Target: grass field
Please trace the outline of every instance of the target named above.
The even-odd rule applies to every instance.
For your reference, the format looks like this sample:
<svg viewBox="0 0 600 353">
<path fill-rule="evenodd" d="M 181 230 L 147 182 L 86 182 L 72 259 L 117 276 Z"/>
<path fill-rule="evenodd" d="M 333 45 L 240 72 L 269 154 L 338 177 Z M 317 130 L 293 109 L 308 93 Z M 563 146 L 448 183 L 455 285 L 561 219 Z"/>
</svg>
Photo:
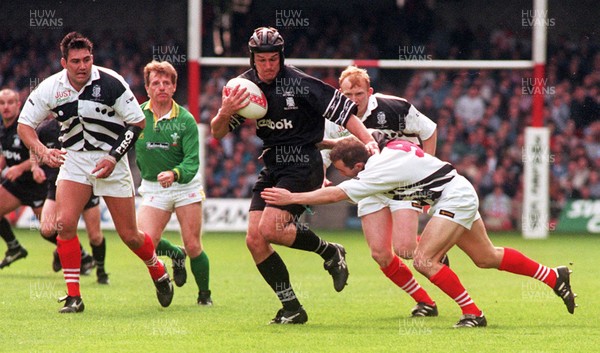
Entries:
<svg viewBox="0 0 600 353">
<path fill-rule="evenodd" d="M 326 239 L 344 244 L 348 250 L 349 284 L 343 292 L 336 293 L 318 255 L 282 248 L 277 248 L 289 267 L 295 291 L 309 314 L 307 325 L 274 326 L 266 325 L 280 306 L 276 298 L 259 275 L 246 248 L 242 234 L 209 233 L 204 236 L 204 244 L 211 261 L 211 285 L 215 304 L 212 308 L 195 306 L 197 290 L 190 272 L 186 286 L 176 289 L 173 305 L 165 309 L 158 304 L 152 284 L 144 266 L 117 238 L 115 233 L 107 232 L 107 269 L 110 274 L 111 286 L 96 285 L 95 276 L 82 277 L 82 292 L 86 308 L 84 313 L 75 315 L 59 315 L 56 299 L 66 293 L 62 275 L 51 271 L 51 246 L 34 232 L 19 230 L 16 235 L 29 251 L 29 256 L 0 271 L 1 303 L 0 351 L 13 352 L 344 352 L 587 352 L 598 351 L 600 324 L 599 238 L 590 236 L 552 235 L 548 241 L 527 241 L 514 234 L 492 235 L 495 245 L 514 247 L 549 266 L 573 263 L 572 285 L 579 298 L 575 315 L 569 315 L 562 302 L 549 288 L 533 279 L 492 270 L 478 269 L 456 248 L 450 252 L 451 265 L 488 318 L 489 327 L 482 329 L 456 330 L 451 327 L 461 315 L 458 306 L 418 273 L 415 277 L 438 303 L 440 317 L 412 319 L 407 316 L 414 304 L 410 298 L 383 276 L 370 255 L 362 235 L 357 232 L 320 232 Z M 176 239 L 177 234 L 167 233 L 167 238 Z"/>
</svg>

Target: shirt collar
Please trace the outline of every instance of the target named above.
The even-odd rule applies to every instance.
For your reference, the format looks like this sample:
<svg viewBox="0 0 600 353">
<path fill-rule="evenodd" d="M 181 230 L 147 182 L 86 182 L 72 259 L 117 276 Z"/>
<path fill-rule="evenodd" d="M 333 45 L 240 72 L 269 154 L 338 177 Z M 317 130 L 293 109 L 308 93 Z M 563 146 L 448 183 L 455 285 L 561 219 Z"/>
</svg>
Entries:
<svg viewBox="0 0 600 353">
<path fill-rule="evenodd" d="M 157 121 L 166 120 L 171 120 L 177 117 L 179 113 L 179 106 L 172 98 L 172 107 L 169 114 L 161 117 L 157 117 L 151 109 L 152 109 L 152 102 L 153 101 L 149 100 L 147 105 L 143 109 L 148 111 L 152 112 L 153 116 L 154 124 L 155 125 L 159 122 Z"/>
<path fill-rule="evenodd" d="M 360 121 L 364 121 L 366 118 L 366 117 L 370 116 L 372 111 L 377 108 L 378 105 L 376 97 L 375 97 L 373 93 L 369 98 L 366 111 L 365 112 L 363 115 L 364 116 L 358 117 L 362 120 Z"/>
</svg>

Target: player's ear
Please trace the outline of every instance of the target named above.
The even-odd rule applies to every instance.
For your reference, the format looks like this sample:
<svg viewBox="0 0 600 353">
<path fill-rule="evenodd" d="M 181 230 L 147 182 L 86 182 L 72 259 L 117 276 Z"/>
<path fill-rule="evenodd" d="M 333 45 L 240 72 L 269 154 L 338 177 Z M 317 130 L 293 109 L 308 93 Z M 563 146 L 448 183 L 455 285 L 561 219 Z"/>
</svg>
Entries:
<svg viewBox="0 0 600 353">
<path fill-rule="evenodd" d="M 61 61 L 61 65 L 65 70 L 66 68 L 67 62 L 65 58 L 63 57 L 61 57 L 60 63 Z"/>
</svg>

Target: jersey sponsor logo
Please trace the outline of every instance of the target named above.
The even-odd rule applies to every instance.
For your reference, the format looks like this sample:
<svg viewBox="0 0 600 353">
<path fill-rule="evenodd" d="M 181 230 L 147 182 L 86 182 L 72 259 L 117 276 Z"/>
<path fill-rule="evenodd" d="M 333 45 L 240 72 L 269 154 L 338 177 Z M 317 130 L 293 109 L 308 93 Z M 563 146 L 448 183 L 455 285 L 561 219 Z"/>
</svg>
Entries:
<svg viewBox="0 0 600 353">
<path fill-rule="evenodd" d="M 21 160 L 21 155 L 17 152 L 15 152 L 7 150 L 3 150 L 2 153 L 7 160 L 11 160 L 16 162 L 20 162 Z"/>
<path fill-rule="evenodd" d="M 55 97 L 55 99 L 59 100 L 70 97 L 71 93 L 72 92 L 68 89 L 61 92 L 56 92 Z"/>
<path fill-rule="evenodd" d="M 125 132 L 124 139 L 121 143 L 116 149 L 116 152 L 121 155 L 123 155 L 133 140 L 134 134 L 133 132 L 129 130 Z"/>
<path fill-rule="evenodd" d="M 169 145 L 168 143 L 158 142 L 147 142 L 146 145 L 146 149 L 150 150 L 157 149 L 162 149 L 166 150 L 169 149 Z"/>
<path fill-rule="evenodd" d="M 291 120 L 285 119 L 275 122 L 270 119 L 262 119 L 257 121 L 257 126 L 260 128 L 264 127 L 267 128 L 274 130 L 282 130 L 293 129 L 293 124 Z"/>
</svg>

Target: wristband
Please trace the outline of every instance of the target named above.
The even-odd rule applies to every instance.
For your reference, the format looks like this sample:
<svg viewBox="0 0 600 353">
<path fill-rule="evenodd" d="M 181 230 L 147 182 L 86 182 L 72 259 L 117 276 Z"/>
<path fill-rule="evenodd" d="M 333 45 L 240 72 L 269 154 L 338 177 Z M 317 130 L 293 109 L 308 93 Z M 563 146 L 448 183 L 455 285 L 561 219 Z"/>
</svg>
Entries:
<svg viewBox="0 0 600 353">
<path fill-rule="evenodd" d="M 174 172 L 173 173 L 174 177 L 174 182 L 177 182 L 179 178 L 179 173 L 174 169 L 170 171 Z"/>
<path fill-rule="evenodd" d="M 107 155 L 103 157 L 102 160 L 106 160 L 110 162 L 114 165 L 116 165 L 117 161 L 116 158 L 111 155 Z"/>
<path fill-rule="evenodd" d="M 115 158 L 115 161 L 119 161 L 131 148 L 135 143 L 138 137 L 142 130 L 143 129 L 139 127 L 134 125 L 127 125 L 126 127 L 118 137 L 113 147 L 109 153 L 109 155 Z"/>
</svg>

